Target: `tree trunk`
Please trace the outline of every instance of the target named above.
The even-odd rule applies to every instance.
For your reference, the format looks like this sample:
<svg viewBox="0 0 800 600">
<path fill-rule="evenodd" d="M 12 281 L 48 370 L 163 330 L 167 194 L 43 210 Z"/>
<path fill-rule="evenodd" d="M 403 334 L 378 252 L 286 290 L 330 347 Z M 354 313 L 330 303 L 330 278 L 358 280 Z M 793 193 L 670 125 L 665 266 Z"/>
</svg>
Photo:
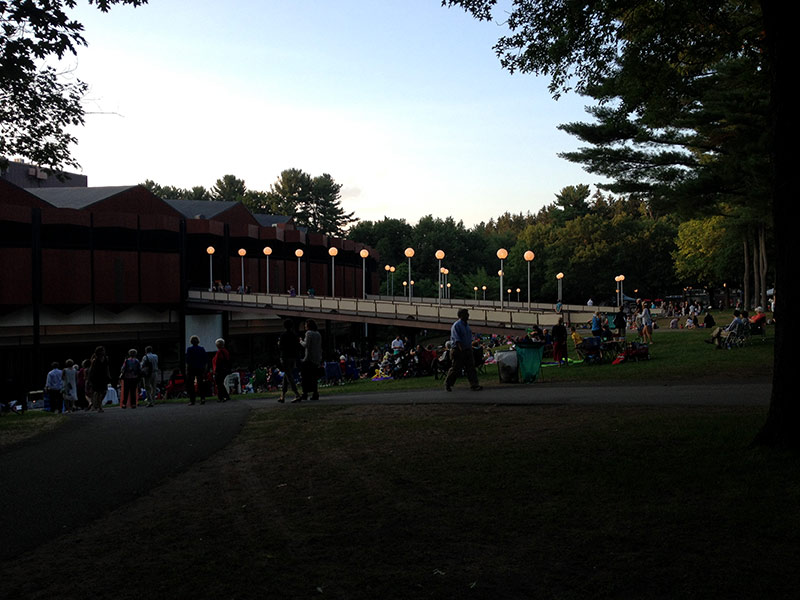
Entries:
<svg viewBox="0 0 800 600">
<path fill-rule="evenodd" d="M 767 279 L 768 263 L 766 243 L 766 225 L 762 225 L 760 230 L 759 249 L 759 254 L 761 259 L 760 282 L 760 292 L 759 303 L 766 311 L 767 305 Z"/>
<path fill-rule="evenodd" d="M 788 30 L 795 27 L 788 4 L 762 1 L 762 7 L 771 73 L 771 107 L 772 164 L 773 170 L 772 191 L 773 220 L 775 239 L 775 254 L 776 290 L 781 289 L 782 303 L 776 303 L 775 322 L 775 343 L 772 391 L 767 419 L 754 440 L 755 444 L 800 449 L 800 402 L 797 402 L 792 375 L 796 369 L 794 353 L 788 347 L 790 319 L 783 317 L 789 300 L 797 297 L 788 250 L 794 234 L 789 200 L 794 198 L 791 182 L 794 145 L 792 140 L 794 111 L 788 104 L 793 92 L 789 88 L 789 80 L 794 78 L 794 52 L 788 45 L 795 33 Z"/>
<path fill-rule="evenodd" d="M 742 304 L 741 308 L 746 310 L 750 297 L 750 261 L 748 237 L 746 233 L 743 237 L 743 254 L 744 268 L 743 283 L 741 303 Z"/>
</svg>

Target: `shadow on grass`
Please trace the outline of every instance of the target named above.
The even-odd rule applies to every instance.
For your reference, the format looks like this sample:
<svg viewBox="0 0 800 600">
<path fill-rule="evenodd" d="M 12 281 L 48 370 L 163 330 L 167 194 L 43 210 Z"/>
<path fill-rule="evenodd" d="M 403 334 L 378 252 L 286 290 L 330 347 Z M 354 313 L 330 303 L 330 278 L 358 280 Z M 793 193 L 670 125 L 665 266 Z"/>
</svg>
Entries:
<svg viewBox="0 0 800 600">
<path fill-rule="evenodd" d="M 384 598 L 789 597 L 796 591 L 800 576 L 786 559 L 797 554 L 800 537 L 800 482 L 796 456 L 746 447 L 765 415 L 762 408 L 724 408 L 393 406 L 309 407 L 294 411 L 256 411 L 237 442 L 216 456 L 90 526 L 47 544 L 5 571 L 6 597 L 77 597 L 88 590 L 101 597 L 136 598 L 146 591 L 150 596 L 250 598 Z M 76 578 L 70 561 L 52 563 L 45 578 L 30 578 L 28 567 L 51 556 L 100 557 L 94 568 Z"/>
</svg>

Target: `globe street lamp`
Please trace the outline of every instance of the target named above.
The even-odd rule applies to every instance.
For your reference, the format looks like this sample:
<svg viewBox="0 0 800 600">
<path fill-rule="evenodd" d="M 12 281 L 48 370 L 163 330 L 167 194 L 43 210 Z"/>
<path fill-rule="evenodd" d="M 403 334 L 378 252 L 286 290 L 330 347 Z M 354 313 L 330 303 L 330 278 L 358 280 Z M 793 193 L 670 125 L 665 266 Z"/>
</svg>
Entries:
<svg viewBox="0 0 800 600">
<path fill-rule="evenodd" d="M 556 275 L 558 287 L 558 303 L 561 303 L 563 298 L 562 293 L 562 284 L 564 276 L 563 272 L 560 272 Z"/>
<path fill-rule="evenodd" d="M 449 301 L 451 298 L 451 284 L 452 283 L 448 282 L 446 284 L 446 296 Z"/>
<path fill-rule="evenodd" d="M 210 276 L 209 292 L 213 291 L 214 286 L 213 285 L 213 261 L 212 259 L 216 249 L 212 246 L 208 246 L 206 250 L 209 257 L 209 278 Z"/>
<path fill-rule="evenodd" d="M 619 306 L 622 307 L 624 303 L 624 284 L 625 276 L 621 274 L 619 275 L 619 279 L 620 297 Z"/>
<path fill-rule="evenodd" d="M 335 297 L 335 257 L 338 253 L 338 249 L 335 247 L 330 247 L 328 252 L 331 257 L 331 287 L 332 297 L 336 298 Z"/>
<path fill-rule="evenodd" d="M 414 255 L 414 249 L 410 247 L 405 249 L 404 253 L 408 260 L 408 275 L 411 282 L 411 286 L 409 292 L 409 303 L 412 303 L 413 295 L 413 286 L 414 284 L 412 279 L 411 281 L 411 259 Z"/>
<path fill-rule="evenodd" d="M 477 296 L 478 286 L 474 286 L 474 300 L 477 301 Z"/>
<path fill-rule="evenodd" d="M 500 308 L 503 309 L 503 261 L 508 257 L 508 251 L 504 248 L 500 248 L 496 254 L 497 258 L 500 259 L 500 269 L 498 273 L 500 277 Z"/>
<path fill-rule="evenodd" d="M 403 297 L 405 298 L 407 293 L 407 289 L 408 283 L 405 279 L 402 283 L 403 287 Z"/>
<path fill-rule="evenodd" d="M 365 263 L 366 259 L 369 255 L 369 251 L 364 247 L 359 254 L 362 259 L 362 295 L 363 299 L 366 299 L 366 272 Z"/>
<path fill-rule="evenodd" d="M 304 253 L 302 249 L 299 248 L 295 250 L 295 255 L 297 258 L 297 279 L 298 285 L 297 294 L 300 295 L 302 287 L 301 284 L 301 259 Z"/>
<path fill-rule="evenodd" d="M 511 296 L 512 290 L 513 289 L 509 288 L 507 290 L 508 295 L 508 299 L 509 305 L 510 307 L 511 300 Z"/>
<path fill-rule="evenodd" d="M 263 248 L 263 252 L 266 258 L 266 293 L 270 295 L 270 256 L 272 253 L 272 249 L 270 246 L 266 246 Z"/>
<path fill-rule="evenodd" d="M 527 299 L 528 305 L 528 310 L 530 313 L 531 307 L 531 295 L 530 291 L 531 279 L 531 264 L 535 256 L 534 251 L 529 250 L 524 253 L 524 258 L 527 263 L 528 277 Z"/>
<path fill-rule="evenodd" d="M 516 289 L 517 297 L 517 301 L 519 304 L 520 300 L 520 294 L 521 290 L 518 286 Z"/>
<path fill-rule="evenodd" d="M 238 255 L 240 256 L 241 266 L 241 293 L 244 294 L 245 290 L 244 267 L 244 258 L 246 254 L 246 250 L 243 248 L 238 249 Z"/>
<path fill-rule="evenodd" d="M 383 267 L 387 274 L 387 278 L 386 295 L 390 297 L 390 272 L 391 266 L 387 264 Z"/>
<path fill-rule="evenodd" d="M 443 271 L 441 263 L 445 256 L 445 252 L 442 250 L 438 250 L 435 252 L 435 256 L 438 261 L 439 283 L 438 287 L 439 289 L 438 301 L 441 305 L 442 296 L 442 292 L 443 286 L 442 277 Z"/>
<path fill-rule="evenodd" d="M 484 302 L 486 299 L 486 293 L 487 287 L 486 285 L 482 285 L 483 299 Z"/>
<path fill-rule="evenodd" d="M 390 267 L 391 285 L 391 292 L 392 298 L 394 295 L 394 274 L 396 270 L 396 266 L 392 266 Z"/>
</svg>

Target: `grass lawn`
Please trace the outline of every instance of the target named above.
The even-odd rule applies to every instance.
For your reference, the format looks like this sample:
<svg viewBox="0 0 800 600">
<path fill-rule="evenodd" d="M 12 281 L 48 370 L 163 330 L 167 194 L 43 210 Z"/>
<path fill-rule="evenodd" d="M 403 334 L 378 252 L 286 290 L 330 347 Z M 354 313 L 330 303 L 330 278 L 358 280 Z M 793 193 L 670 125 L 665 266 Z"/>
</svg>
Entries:
<svg viewBox="0 0 800 600">
<path fill-rule="evenodd" d="M 67 416 L 36 410 L 34 411 L 27 411 L 24 415 L 8 413 L 0 416 L 0 451 L 10 447 L 37 434 L 57 428 L 67 422 Z"/>
<path fill-rule="evenodd" d="M 141 597 L 208 598 L 715 598 L 794 597 L 800 584 L 800 571 L 793 566 L 800 544 L 800 476 L 795 455 L 747 447 L 764 416 L 764 409 L 663 407 L 300 406 L 293 410 L 255 410 L 240 437 L 228 448 L 128 505 L 121 507 L 81 530 L 64 535 L 3 568 L 3 598 Z"/>
</svg>

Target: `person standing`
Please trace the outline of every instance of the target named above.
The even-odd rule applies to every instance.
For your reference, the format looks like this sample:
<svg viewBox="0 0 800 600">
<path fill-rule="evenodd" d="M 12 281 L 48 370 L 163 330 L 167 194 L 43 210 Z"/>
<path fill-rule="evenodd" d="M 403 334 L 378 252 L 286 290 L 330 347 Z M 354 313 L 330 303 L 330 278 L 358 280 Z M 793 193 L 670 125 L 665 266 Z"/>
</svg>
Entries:
<svg viewBox="0 0 800 600">
<path fill-rule="evenodd" d="M 77 372 L 74 368 L 74 360 L 68 359 L 65 364 L 62 376 L 62 394 L 66 412 L 75 412 L 78 394 Z"/>
<path fill-rule="evenodd" d="M 472 333 L 468 324 L 469 314 L 467 308 L 460 308 L 457 314 L 459 318 L 451 327 L 451 347 L 450 351 L 451 365 L 446 377 L 445 384 L 446 391 L 450 392 L 455 381 L 463 369 L 465 373 L 473 391 L 478 391 L 482 389 L 478 382 L 472 349 Z"/>
<path fill-rule="evenodd" d="M 143 385 L 147 393 L 148 407 L 153 407 L 157 397 L 157 382 L 159 374 L 159 368 L 158 355 L 153 352 L 152 346 L 147 346 L 141 362 L 141 368 L 143 381 Z"/>
<path fill-rule="evenodd" d="M 595 311 L 591 321 L 591 329 L 593 337 L 602 337 L 602 319 L 600 315 L 599 311 Z"/>
<path fill-rule="evenodd" d="M 560 317 L 557 324 L 552 328 L 553 346 L 553 356 L 555 361 L 561 366 L 562 362 L 568 366 L 567 329 L 563 322 L 563 318 Z"/>
<path fill-rule="evenodd" d="M 212 360 L 212 366 L 214 375 L 214 379 L 217 390 L 218 402 L 225 402 L 230 400 L 230 395 L 225 383 L 225 379 L 231 372 L 231 360 L 229 352 L 225 347 L 225 339 L 219 338 L 214 342 L 217 350 Z"/>
<path fill-rule="evenodd" d="M 645 343 L 651 344 L 653 343 L 652 336 L 653 327 L 653 323 L 650 311 L 646 303 L 643 303 L 641 315 L 642 315 L 642 336 Z"/>
<path fill-rule="evenodd" d="M 301 379 L 303 390 L 303 395 L 297 398 L 292 402 L 297 402 L 308 399 L 315 400 L 319 400 L 318 385 L 319 370 L 322 364 L 322 340 L 316 324 L 314 320 L 308 319 L 305 323 L 305 335 L 301 343 L 305 350 L 304 358 L 301 363 Z"/>
<path fill-rule="evenodd" d="M 207 362 L 206 350 L 200 345 L 198 336 L 194 335 L 190 337 L 190 345 L 187 349 L 185 354 L 187 377 L 187 391 L 189 395 L 189 405 L 194 405 L 199 391 L 201 405 L 205 403 L 205 374 Z M 195 380 L 198 383 L 195 389 Z"/>
<path fill-rule="evenodd" d="M 92 408 L 98 412 L 104 412 L 102 406 L 109 386 L 111 382 L 111 378 L 108 359 L 104 346 L 98 346 L 92 356 L 87 376 L 87 381 L 91 395 L 92 403 Z"/>
<path fill-rule="evenodd" d="M 626 316 L 624 310 L 622 306 L 620 306 L 618 311 L 615 315 L 614 320 L 614 325 L 617 330 L 618 337 L 623 341 L 625 341 L 626 333 Z"/>
<path fill-rule="evenodd" d="M 138 397 L 137 390 L 142 374 L 141 365 L 137 357 L 137 351 L 134 349 L 130 349 L 127 357 L 122 365 L 119 378 L 122 386 L 120 406 L 124 410 L 129 403 L 131 409 L 136 409 Z"/>
<path fill-rule="evenodd" d="M 284 330 L 279 339 L 279 349 L 281 364 L 284 373 L 281 388 L 281 394 L 277 402 L 284 403 L 287 390 L 290 386 L 295 396 L 295 400 L 301 397 L 294 379 L 294 373 L 302 346 L 298 343 L 299 336 L 295 329 L 294 322 L 290 318 L 284 321 Z"/>
<path fill-rule="evenodd" d="M 61 413 L 63 404 L 63 395 L 62 391 L 63 383 L 63 374 L 58 362 L 51 363 L 51 371 L 49 371 L 46 380 L 45 391 L 47 392 L 50 406 L 50 411 Z"/>
</svg>

